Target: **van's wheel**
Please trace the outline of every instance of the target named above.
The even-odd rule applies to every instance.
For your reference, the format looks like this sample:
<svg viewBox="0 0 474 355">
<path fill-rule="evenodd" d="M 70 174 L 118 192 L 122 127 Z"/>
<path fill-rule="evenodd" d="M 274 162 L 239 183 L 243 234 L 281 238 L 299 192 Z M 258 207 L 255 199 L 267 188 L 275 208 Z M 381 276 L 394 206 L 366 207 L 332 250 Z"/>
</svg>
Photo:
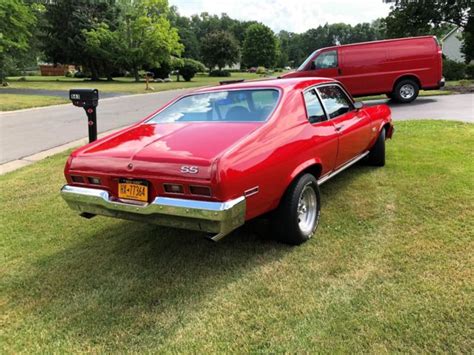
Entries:
<svg viewBox="0 0 474 355">
<path fill-rule="evenodd" d="M 318 184 L 316 178 L 311 174 L 305 174 L 293 182 L 286 192 L 273 216 L 271 223 L 271 230 L 276 239 L 284 243 L 295 245 L 301 244 L 311 238 L 314 234 L 318 225 L 320 214 L 320 194 Z"/>
<path fill-rule="evenodd" d="M 398 82 L 395 87 L 392 93 L 392 97 L 397 101 L 401 103 L 407 103 L 411 102 L 417 98 L 419 91 L 419 85 L 413 80 L 409 79 L 405 79 Z"/>
<path fill-rule="evenodd" d="M 385 164 L 385 129 L 382 129 L 374 145 L 370 151 L 368 157 L 367 161 L 370 165 L 377 166 L 384 166 Z"/>
</svg>

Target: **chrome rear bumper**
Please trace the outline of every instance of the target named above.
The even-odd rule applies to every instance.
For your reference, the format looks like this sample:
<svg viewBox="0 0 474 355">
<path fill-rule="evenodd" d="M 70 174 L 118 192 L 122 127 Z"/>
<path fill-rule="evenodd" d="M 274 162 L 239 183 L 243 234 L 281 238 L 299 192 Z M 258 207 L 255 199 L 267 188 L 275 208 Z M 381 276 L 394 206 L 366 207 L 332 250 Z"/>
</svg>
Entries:
<svg viewBox="0 0 474 355">
<path fill-rule="evenodd" d="M 138 205 L 128 204 L 111 200 L 108 192 L 104 190 L 65 185 L 61 190 L 61 195 L 68 204 L 70 208 L 86 215 L 101 215 L 150 223 L 166 226 L 207 232 L 217 234 L 210 239 L 217 241 L 245 223 L 246 201 L 244 196 L 225 202 L 212 202 L 162 197 L 156 197 L 154 201 L 145 205 Z"/>
</svg>

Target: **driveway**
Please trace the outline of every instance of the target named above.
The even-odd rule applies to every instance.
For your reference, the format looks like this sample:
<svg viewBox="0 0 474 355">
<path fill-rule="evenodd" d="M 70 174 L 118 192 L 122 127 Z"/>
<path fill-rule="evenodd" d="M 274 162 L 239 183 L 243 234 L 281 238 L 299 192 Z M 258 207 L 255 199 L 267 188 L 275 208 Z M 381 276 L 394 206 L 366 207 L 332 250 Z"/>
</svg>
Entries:
<svg viewBox="0 0 474 355">
<path fill-rule="evenodd" d="M 83 138 L 87 136 L 87 127 L 85 111 L 69 104 L 58 106 L 25 110 L 7 113 L 0 113 L 0 164 L 18 159 Z M 436 119 L 459 120 L 474 123 L 474 94 L 421 97 L 410 104 L 398 104 L 383 100 L 379 100 L 367 102 L 368 105 L 383 103 L 388 103 L 392 109 L 394 120 L 421 119 Z M 173 98 L 190 90 L 174 90 L 150 94 L 117 97 L 101 100 L 98 109 L 98 131 L 102 132 L 128 125 L 135 122 L 148 115 Z"/>
<path fill-rule="evenodd" d="M 23 110 L 5 113 L 0 113 L 0 164 L 21 158 L 86 137 L 88 133 L 87 120 L 84 110 L 69 104 L 57 106 Z M 145 117 L 175 97 L 186 92 L 188 90 L 172 90 L 149 94 L 124 96 L 100 100 L 97 110 L 99 133 L 128 125 Z"/>
<path fill-rule="evenodd" d="M 394 120 L 425 119 L 437 119 L 462 121 L 474 123 L 474 94 L 465 94 L 461 95 L 451 95 L 424 97 L 420 97 L 410 104 L 403 104 L 395 103 L 389 100 L 376 100 L 365 102 L 370 105 L 384 103 L 390 105 L 392 112 L 392 116 Z"/>
</svg>

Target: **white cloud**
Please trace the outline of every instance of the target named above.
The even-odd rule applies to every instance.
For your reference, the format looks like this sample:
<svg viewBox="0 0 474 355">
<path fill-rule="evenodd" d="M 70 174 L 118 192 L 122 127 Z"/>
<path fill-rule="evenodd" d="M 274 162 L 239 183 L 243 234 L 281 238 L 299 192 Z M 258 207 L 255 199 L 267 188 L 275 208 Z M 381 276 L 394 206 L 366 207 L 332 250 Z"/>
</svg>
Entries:
<svg viewBox="0 0 474 355">
<path fill-rule="evenodd" d="M 227 13 L 230 17 L 242 20 L 254 20 L 264 23 L 277 32 L 283 29 L 299 33 L 326 23 L 333 23 L 342 22 L 354 25 L 361 22 L 371 22 L 377 18 L 387 16 L 390 6 L 381 0 L 314 0 L 250 0 L 228 1 L 206 0 L 169 0 L 170 4 L 178 7 L 180 14 L 188 16 L 203 12 L 215 14 Z"/>
</svg>

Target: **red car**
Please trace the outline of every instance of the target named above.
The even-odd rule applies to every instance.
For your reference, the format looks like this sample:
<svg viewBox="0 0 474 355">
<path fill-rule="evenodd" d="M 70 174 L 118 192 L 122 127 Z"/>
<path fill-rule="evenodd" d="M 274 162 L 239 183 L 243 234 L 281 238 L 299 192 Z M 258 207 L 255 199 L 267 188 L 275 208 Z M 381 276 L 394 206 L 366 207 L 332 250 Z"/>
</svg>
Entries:
<svg viewBox="0 0 474 355">
<path fill-rule="evenodd" d="M 65 169 L 66 184 L 60 192 L 71 208 L 88 218 L 98 215 L 115 217 L 213 233 L 211 239 L 218 240 L 251 219 L 270 212 L 275 237 L 286 243 L 299 244 L 310 238 L 315 232 L 319 220 L 321 203 L 319 185 L 363 158 L 373 165 L 383 166 L 385 162 L 385 140 L 391 137 L 393 132 L 390 109 L 385 105 L 366 107 L 354 101 L 341 84 L 335 80 L 318 78 L 294 78 L 236 83 L 201 89 L 179 97 L 142 121 L 118 132 L 75 150 L 68 159 Z"/>
<path fill-rule="evenodd" d="M 444 85 L 444 79 L 442 75 L 442 50 L 435 36 L 416 37 L 385 40 L 350 44 L 324 48 L 319 49 L 312 53 L 295 72 L 284 74 L 283 77 L 329 77 L 341 81 L 353 96 L 359 96 L 379 94 L 385 94 L 389 97 L 399 102 L 406 103 L 413 101 L 418 95 L 419 89 L 428 90 L 438 89 Z"/>
</svg>

